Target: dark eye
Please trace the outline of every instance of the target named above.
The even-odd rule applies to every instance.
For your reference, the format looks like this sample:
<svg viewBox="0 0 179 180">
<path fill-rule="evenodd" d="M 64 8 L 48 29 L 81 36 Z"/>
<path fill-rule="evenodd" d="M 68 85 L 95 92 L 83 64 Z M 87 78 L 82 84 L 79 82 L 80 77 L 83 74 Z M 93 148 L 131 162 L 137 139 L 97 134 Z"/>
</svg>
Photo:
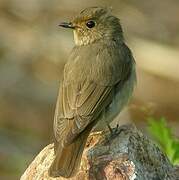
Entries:
<svg viewBox="0 0 179 180">
<path fill-rule="evenodd" d="M 93 28 L 95 26 L 95 22 L 91 20 L 87 22 L 86 25 L 88 28 Z"/>
</svg>

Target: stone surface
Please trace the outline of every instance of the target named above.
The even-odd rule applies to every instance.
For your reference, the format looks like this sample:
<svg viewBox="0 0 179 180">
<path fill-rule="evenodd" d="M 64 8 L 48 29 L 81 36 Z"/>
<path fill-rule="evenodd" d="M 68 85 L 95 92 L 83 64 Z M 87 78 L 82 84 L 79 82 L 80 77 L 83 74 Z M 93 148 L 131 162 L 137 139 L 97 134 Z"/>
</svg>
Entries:
<svg viewBox="0 0 179 180">
<path fill-rule="evenodd" d="M 115 132 L 112 134 L 107 131 L 105 132 L 101 132 L 91 133 L 87 141 L 85 150 L 84 151 L 79 171 L 75 177 L 70 178 L 70 180 L 134 180 L 175 180 L 179 179 L 178 167 L 174 167 L 169 161 L 167 157 L 161 151 L 151 140 L 146 137 L 132 125 L 125 125 L 117 129 L 113 129 Z M 27 169 L 22 176 L 20 180 L 40 180 L 44 179 L 49 180 L 55 179 L 48 176 L 48 169 L 54 157 L 53 144 L 49 144 L 40 152 Z M 60 177 L 56 180 L 65 180 L 65 178 Z"/>
</svg>

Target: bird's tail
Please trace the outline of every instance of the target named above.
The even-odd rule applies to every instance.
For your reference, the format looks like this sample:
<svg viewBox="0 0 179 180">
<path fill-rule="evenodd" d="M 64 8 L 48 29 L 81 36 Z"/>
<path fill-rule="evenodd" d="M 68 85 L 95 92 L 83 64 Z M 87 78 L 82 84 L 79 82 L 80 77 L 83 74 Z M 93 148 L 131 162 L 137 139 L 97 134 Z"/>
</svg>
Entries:
<svg viewBox="0 0 179 180">
<path fill-rule="evenodd" d="M 91 130 L 91 128 L 87 127 L 74 141 L 74 142 L 69 145 L 65 147 L 63 147 L 59 144 L 56 150 L 56 156 L 49 170 L 49 175 L 53 177 L 60 177 L 58 176 L 67 177 L 65 178 L 71 177 L 75 175 L 80 165 L 82 155 L 86 142 L 88 136 Z"/>
</svg>

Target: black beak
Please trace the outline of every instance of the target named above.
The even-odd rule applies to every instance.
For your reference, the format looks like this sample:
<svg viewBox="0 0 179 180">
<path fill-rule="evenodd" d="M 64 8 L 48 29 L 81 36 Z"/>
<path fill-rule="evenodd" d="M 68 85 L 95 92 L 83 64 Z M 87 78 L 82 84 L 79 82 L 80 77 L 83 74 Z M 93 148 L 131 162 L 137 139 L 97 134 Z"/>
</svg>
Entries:
<svg viewBox="0 0 179 180">
<path fill-rule="evenodd" d="M 75 26 L 70 22 L 71 23 L 63 22 L 58 25 L 65 28 L 68 28 L 75 29 Z"/>
</svg>

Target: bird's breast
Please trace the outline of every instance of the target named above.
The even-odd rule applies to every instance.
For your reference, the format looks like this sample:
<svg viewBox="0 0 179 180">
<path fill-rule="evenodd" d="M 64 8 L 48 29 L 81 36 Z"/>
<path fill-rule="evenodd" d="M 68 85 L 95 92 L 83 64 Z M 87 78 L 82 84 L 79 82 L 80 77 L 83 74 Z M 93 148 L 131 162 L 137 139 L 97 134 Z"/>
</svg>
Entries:
<svg viewBox="0 0 179 180">
<path fill-rule="evenodd" d="M 105 129 L 106 127 L 107 129 L 107 124 L 108 124 L 113 121 L 122 110 L 123 108 L 128 102 L 132 95 L 133 90 L 136 83 L 136 77 L 135 66 L 133 66 L 133 69 L 131 74 L 129 78 L 122 86 L 118 85 L 116 85 L 115 93 L 114 93 L 112 102 L 111 103 L 111 104 L 106 107 L 101 114 L 101 115 L 99 118 L 98 122 L 94 128 L 93 127 L 93 131 L 100 131 Z"/>
</svg>

